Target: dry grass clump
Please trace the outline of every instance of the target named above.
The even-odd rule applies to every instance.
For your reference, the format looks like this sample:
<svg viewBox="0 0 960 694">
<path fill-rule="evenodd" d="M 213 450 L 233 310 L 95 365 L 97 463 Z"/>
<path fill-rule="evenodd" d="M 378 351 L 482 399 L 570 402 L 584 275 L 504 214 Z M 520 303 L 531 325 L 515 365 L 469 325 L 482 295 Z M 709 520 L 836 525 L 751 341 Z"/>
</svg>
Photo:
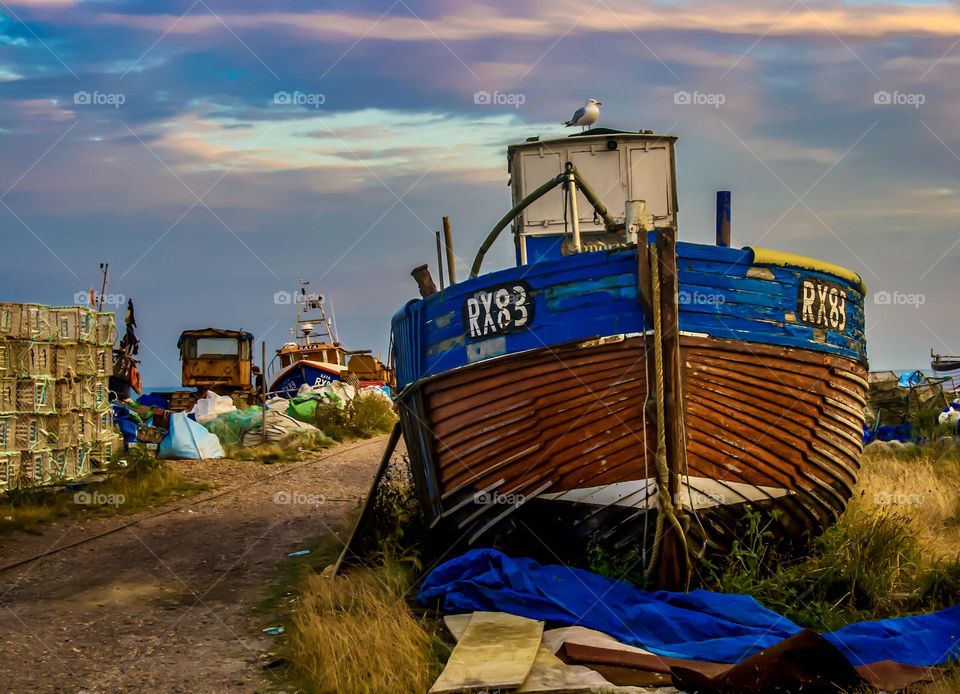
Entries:
<svg viewBox="0 0 960 694">
<path fill-rule="evenodd" d="M 911 687 L 908 691 L 917 694 L 957 694 L 960 690 L 960 671 L 954 670 L 944 677 L 933 683 Z"/>
<path fill-rule="evenodd" d="M 388 563 L 379 568 L 358 570 L 331 578 L 320 575 L 309 575 L 301 586 L 301 594 L 292 616 L 293 627 L 288 646 L 300 678 L 310 691 L 321 693 L 422 693 L 430 687 L 437 674 L 436 665 L 431 653 L 433 637 L 410 612 L 404 598 L 411 585 L 408 571 L 395 563 Z"/>
<path fill-rule="evenodd" d="M 960 449 L 942 446 L 906 447 L 872 445 L 866 450 L 859 484 L 839 522 L 814 541 L 805 557 L 798 559 L 778 557 L 766 552 L 770 536 L 759 514 L 749 514 L 743 537 L 709 579 L 709 586 L 726 592 L 747 593 L 801 625 L 823 631 L 835 630 L 851 622 L 930 611 L 960 603 Z"/>
<path fill-rule="evenodd" d="M 960 552 L 960 448 L 951 445 L 911 446 L 892 446 L 884 444 L 871 444 L 864 452 L 862 469 L 857 488 L 858 498 L 867 512 L 883 512 L 900 517 L 916 539 L 925 555 L 932 559 Z"/>
</svg>

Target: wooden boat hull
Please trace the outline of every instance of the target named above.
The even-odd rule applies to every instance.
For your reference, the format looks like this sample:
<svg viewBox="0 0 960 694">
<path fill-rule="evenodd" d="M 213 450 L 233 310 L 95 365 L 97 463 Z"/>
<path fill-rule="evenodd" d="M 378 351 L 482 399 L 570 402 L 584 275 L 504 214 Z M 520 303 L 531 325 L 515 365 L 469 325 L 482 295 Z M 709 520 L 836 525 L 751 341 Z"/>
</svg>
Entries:
<svg viewBox="0 0 960 694">
<path fill-rule="evenodd" d="M 443 310 L 477 294 L 476 285 L 460 289 L 461 295 L 409 305 L 394 321 L 397 364 L 403 387 L 397 401 L 416 482 L 433 523 L 474 544 L 519 542 L 524 552 L 537 552 L 538 542 L 555 558 L 580 553 L 589 542 L 601 541 L 619 548 L 645 546 L 656 513 L 654 396 L 652 338 L 636 299 L 629 252 L 597 256 L 578 283 L 560 260 L 554 268 L 519 268 L 478 280 L 491 287 L 510 286 L 502 275 L 522 269 L 531 319 L 522 330 L 495 334 L 496 345 L 479 346 L 444 337 L 446 330 L 466 332 L 475 311 L 464 304 L 459 327 Z M 805 283 L 816 269 L 763 267 L 729 250 L 687 245 L 680 254 L 681 292 L 710 291 L 729 298 L 705 313 L 699 305 L 681 303 L 680 340 L 687 469 L 676 506 L 689 510 L 689 537 L 697 549 L 724 550 L 735 539 L 744 505 L 773 511 L 770 529 L 786 541 L 800 542 L 836 521 L 853 492 L 862 444 L 866 382 L 865 348 L 862 337 L 862 291 L 855 281 L 834 276 L 822 280 L 845 293 L 844 315 L 834 329 L 810 331 L 798 319 Z M 590 335 L 597 325 L 611 323 L 602 312 L 609 311 L 621 331 Z M 466 364 L 454 366 L 457 349 L 464 349 Z M 452 368 L 432 372 L 435 363 L 446 361 Z"/>
</svg>

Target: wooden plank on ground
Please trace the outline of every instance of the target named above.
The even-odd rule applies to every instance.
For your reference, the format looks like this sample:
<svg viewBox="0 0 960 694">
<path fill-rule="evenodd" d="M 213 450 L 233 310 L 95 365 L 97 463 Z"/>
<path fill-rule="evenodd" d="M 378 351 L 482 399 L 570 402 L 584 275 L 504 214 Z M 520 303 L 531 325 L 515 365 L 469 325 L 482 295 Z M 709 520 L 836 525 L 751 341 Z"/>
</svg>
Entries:
<svg viewBox="0 0 960 694">
<path fill-rule="evenodd" d="M 523 684 L 515 690 L 519 694 L 546 694 L 556 692 L 607 692 L 625 694 L 647 693 L 651 690 L 634 687 L 619 687 L 609 682 L 599 673 L 585 666 L 569 665 L 561 660 L 541 642 L 529 674 Z M 449 615 L 444 618 L 445 625 L 457 641 L 461 639 L 473 614 Z M 607 637 L 611 641 L 616 642 L 612 637 Z"/>
<path fill-rule="evenodd" d="M 476 612 L 471 617 L 440 676 L 430 690 L 430 694 L 439 694 L 497 689 L 518 689 L 528 677 L 540 645 L 543 631 L 543 622 L 500 612 Z"/>
<path fill-rule="evenodd" d="M 542 638 L 543 644 L 553 653 L 558 652 L 564 643 L 572 643 L 581 645 L 599 647 L 614 650 L 645 655 L 654 655 L 651 651 L 623 643 L 603 632 L 585 627 L 575 626 L 557 628 L 545 631 Z"/>
</svg>

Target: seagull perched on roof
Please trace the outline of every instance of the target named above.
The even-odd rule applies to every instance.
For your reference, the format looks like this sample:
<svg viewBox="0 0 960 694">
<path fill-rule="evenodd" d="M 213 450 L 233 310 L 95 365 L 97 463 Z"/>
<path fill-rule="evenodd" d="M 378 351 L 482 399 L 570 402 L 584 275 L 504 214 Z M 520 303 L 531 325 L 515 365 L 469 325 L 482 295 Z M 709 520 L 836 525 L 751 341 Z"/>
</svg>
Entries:
<svg viewBox="0 0 960 694">
<path fill-rule="evenodd" d="M 600 113 L 599 106 L 603 103 L 595 99 L 591 98 L 586 101 L 583 107 L 579 108 L 573 115 L 571 119 L 563 123 L 566 127 L 573 126 L 580 126 L 584 128 L 591 126 L 598 120 Z"/>
</svg>

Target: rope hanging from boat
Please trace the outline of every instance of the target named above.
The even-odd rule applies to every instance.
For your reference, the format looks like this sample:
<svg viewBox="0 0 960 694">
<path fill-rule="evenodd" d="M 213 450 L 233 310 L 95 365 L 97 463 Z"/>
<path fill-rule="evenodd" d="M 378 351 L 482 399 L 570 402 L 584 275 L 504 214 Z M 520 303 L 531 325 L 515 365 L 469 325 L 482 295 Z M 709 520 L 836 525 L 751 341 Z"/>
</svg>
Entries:
<svg viewBox="0 0 960 694">
<path fill-rule="evenodd" d="M 658 249 L 651 244 L 650 251 L 651 279 L 653 299 L 654 351 L 656 395 L 657 437 L 656 465 L 658 510 L 651 559 L 647 569 L 647 577 L 652 577 L 659 561 L 667 524 L 678 534 L 684 553 L 684 563 L 687 564 L 688 550 L 686 534 L 677 516 L 669 490 L 670 472 L 667 461 L 666 443 L 665 390 L 663 344 L 663 327 Z"/>
</svg>

